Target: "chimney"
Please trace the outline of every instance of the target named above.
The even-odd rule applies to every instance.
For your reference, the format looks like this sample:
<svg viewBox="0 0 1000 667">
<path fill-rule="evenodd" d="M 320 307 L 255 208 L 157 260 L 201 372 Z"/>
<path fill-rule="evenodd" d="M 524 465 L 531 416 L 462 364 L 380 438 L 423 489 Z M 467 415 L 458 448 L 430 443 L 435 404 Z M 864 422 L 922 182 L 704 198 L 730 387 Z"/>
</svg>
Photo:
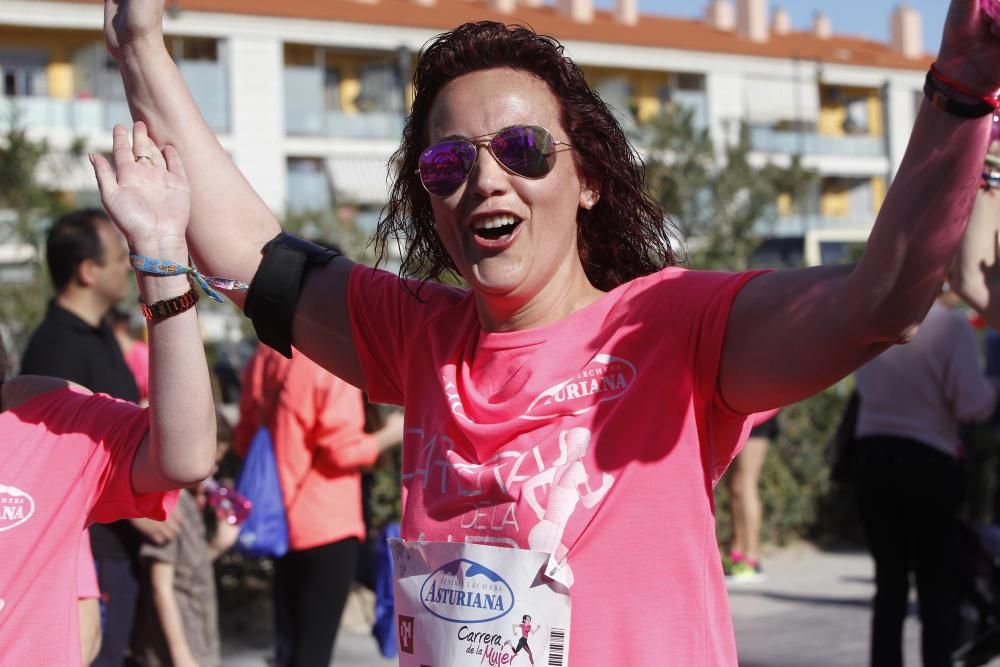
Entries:
<svg viewBox="0 0 1000 667">
<path fill-rule="evenodd" d="M 638 0 L 615 0 L 614 14 L 614 18 L 616 22 L 626 25 L 636 25 L 639 20 L 639 15 Z"/>
<path fill-rule="evenodd" d="M 493 11 L 503 14 L 510 14 L 514 12 L 516 4 L 516 0 L 488 0 L 488 7 Z M 417 2 L 421 2 L 421 0 L 416 0 Z"/>
<path fill-rule="evenodd" d="M 833 34 L 832 23 L 829 17 L 824 12 L 817 12 L 814 18 L 813 27 L 813 34 L 820 39 L 830 39 Z"/>
<path fill-rule="evenodd" d="M 593 21 L 594 15 L 594 10 L 592 0 L 558 0 L 558 10 L 561 15 L 569 18 L 578 23 L 589 23 Z"/>
<path fill-rule="evenodd" d="M 705 13 L 705 21 L 707 25 L 713 28 L 724 31 L 734 31 L 736 26 L 735 10 L 730 0 L 710 0 Z"/>
<path fill-rule="evenodd" d="M 895 7 L 891 17 L 890 24 L 891 44 L 893 51 L 909 59 L 917 59 L 923 57 L 922 32 L 922 21 L 920 13 L 911 7 L 904 5 L 900 5 Z"/>
<path fill-rule="evenodd" d="M 785 35 L 791 32 L 792 27 L 790 15 L 785 9 L 779 7 L 775 9 L 772 17 L 771 32 L 776 35 Z"/>
<path fill-rule="evenodd" d="M 768 38 L 768 4 L 767 0 L 737 0 L 737 33 L 742 37 L 755 42 L 766 42 Z"/>
</svg>

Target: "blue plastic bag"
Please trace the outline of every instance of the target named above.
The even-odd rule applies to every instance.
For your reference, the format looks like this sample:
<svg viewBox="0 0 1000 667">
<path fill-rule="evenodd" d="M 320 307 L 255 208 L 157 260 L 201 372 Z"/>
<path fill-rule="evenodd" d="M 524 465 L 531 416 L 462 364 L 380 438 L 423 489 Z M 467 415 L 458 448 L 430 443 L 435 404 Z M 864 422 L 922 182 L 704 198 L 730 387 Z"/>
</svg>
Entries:
<svg viewBox="0 0 1000 667">
<path fill-rule="evenodd" d="M 252 507 L 246 521 L 242 524 L 236 550 L 249 556 L 278 558 L 288 551 L 288 527 L 279 475 L 271 437 L 267 428 L 261 427 L 254 436 L 236 483 L 236 490 L 251 501 Z"/>
<path fill-rule="evenodd" d="M 390 658 L 396 657 L 398 648 L 396 623 L 394 611 L 393 566 L 388 540 L 400 537 L 400 525 L 393 521 L 382 528 L 376 545 L 375 582 L 375 620 L 372 631 L 383 657 Z"/>
</svg>

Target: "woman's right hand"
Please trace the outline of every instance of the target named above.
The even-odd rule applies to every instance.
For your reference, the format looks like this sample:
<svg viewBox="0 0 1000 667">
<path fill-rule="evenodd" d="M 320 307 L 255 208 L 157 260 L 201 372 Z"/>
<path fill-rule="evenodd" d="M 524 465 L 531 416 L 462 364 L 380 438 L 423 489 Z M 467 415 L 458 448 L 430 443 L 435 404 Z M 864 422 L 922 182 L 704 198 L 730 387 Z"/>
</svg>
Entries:
<svg viewBox="0 0 1000 667">
<path fill-rule="evenodd" d="M 163 44 L 162 24 L 164 11 L 164 0 L 105 0 L 104 9 L 104 33 L 106 45 L 112 56 L 118 61 L 122 48 L 142 43 Z"/>
</svg>

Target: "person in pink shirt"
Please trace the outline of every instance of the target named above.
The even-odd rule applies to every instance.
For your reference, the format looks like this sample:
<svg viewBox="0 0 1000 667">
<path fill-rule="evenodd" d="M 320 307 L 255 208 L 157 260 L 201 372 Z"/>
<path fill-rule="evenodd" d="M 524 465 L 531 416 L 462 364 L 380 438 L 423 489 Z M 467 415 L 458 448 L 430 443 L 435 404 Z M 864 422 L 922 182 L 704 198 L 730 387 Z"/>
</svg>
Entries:
<svg viewBox="0 0 1000 667">
<path fill-rule="evenodd" d="M 882 351 L 912 337 L 935 297 L 962 236 L 989 134 L 990 98 L 1000 87 L 1000 40 L 974 0 L 953 0 L 939 55 L 904 158 L 886 198 L 862 259 L 856 265 L 732 274 L 681 269 L 665 213 L 644 191 L 642 163 L 608 108 L 556 41 L 524 28 L 486 21 L 463 24 L 428 43 L 415 64 L 413 104 L 393 164 L 398 166 L 375 238 L 379 248 L 402 249 L 402 277 L 365 267 L 288 237 L 207 127 L 163 43 L 163 0 L 127 3 L 107 1 L 105 39 L 120 68 L 131 109 L 157 140 L 175 144 L 192 169 L 191 251 L 206 270 L 253 283 L 248 294 L 234 294 L 264 341 L 287 355 L 292 347 L 379 402 L 405 406 L 401 541 L 393 545 L 401 665 L 461 665 L 512 659 L 499 640 L 509 619 L 528 613 L 545 627 L 532 651 L 555 664 L 736 665 L 737 654 L 714 526 L 712 490 L 748 435 L 752 415 L 805 398 L 838 380 Z M 459 276 L 463 288 L 433 282 Z"/>
<path fill-rule="evenodd" d="M 329 665 L 333 652 L 335 635 L 355 575 L 360 542 L 366 538 L 362 513 L 360 469 L 374 464 L 381 453 L 402 441 L 402 416 L 394 412 L 379 431 L 366 435 L 362 393 L 296 351 L 290 360 L 262 344 L 244 370 L 239 422 L 233 438 L 234 451 L 245 458 L 252 438 L 262 425 L 270 430 L 287 516 L 289 551 L 276 561 L 274 590 L 278 665 Z"/>
<path fill-rule="evenodd" d="M 117 307 L 110 311 L 108 316 L 112 325 L 112 329 L 121 349 L 126 364 L 134 377 L 139 394 L 139 401 L 142 406 L 148 403 L 149 373 L 149 345 L 143 341 L 134 339 L 130 331 L 130 315 Z"/>
<path fill-rule="evenodd" d="M 5 558 L 0 583 L 0 662 L 6 665 L 80 665 L 82 661 L 77 598 L 88 593 L 79 578 L 92 585 L 92 572 L 81 567 L 86 526 L 135 516 L 163 520 L 176 500 L 176 489 L 206 477 L 214 465 L 215 425 L 210 383 L 195 310 L 163 305 L 191 290 L 183 276 L 138 276 L 139 298 L 150 310 L 149 329 L 152 353 L 151 397 L 154 408 L 147 410 L 56 378 L 22 376 L 0 385 L 0 550 Z M 125 128 L 118 126 L 114 134 L 115 172 L 102 156 L 92 157 L 104 206 L 135 252 L 186 263 L 187 250 L 184 238 L 190 199 L 178 153 L 169 147 L 162 153 L 150 145 L 133 153 Z"/>
</svg>

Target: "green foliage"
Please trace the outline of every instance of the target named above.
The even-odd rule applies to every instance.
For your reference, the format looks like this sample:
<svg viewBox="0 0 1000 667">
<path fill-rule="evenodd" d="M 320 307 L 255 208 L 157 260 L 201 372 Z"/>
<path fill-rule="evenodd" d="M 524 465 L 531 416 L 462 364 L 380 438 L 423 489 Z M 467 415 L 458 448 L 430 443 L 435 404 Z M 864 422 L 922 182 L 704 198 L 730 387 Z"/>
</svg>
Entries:
<svg viewBox="0 0 1000 667">
<path fill-rule="evenodd" d="M 47 141 L 31 139 L 15 107 L 11 106 L 6 112 L 0 132 L 0 235 L 0 245 L 25 249 L 25 260 L 17 267 L 4 267 L 17 278 L 0 280 L 0 322 L 9 327 L 15 349 L 20 349 L 33 327 L 42 317 L 50 290 L 43 264 L 45 232 L 51 220 L 72 208 L 72 201 L 41 182 L 37 176 L 43 169 L 55 178 L 66 171 L 69 161 L 81 157 L 85 149 L 83 140 L 75 140 L 69 150 L 62 152 L 53 150 Z"/>
<path fill-rule="evenodd" d="M 646 173 L 647 184 L 689 246 L 691 264 L 696 267 L 735 270 L 747 270 L 751 254 L 761 241 L 761 230 L 776 217 L 776 202 L 779 194 L 790 194 L 793 202 L 809 182 L 816 178 L 814 173 L 802 167 L 798 156 L 793 157 L 788 168 L 769 164 L 759 169 L 749 161 L 751 146 L 748 127 L 741 126 L 737 140 L 717 152 L 707 130 L 695 127 L 693 112 L 676 106 L 672 111 L 660 115 L 649 128 Z"/>
<path fill-rule="evenodd" d="M 763 509 L 762 543 L 781 544 L 797 538 L 811 538 L 823 543 L 858 541 L 859 527 L 850 490 L 829 479 L 832 460 L 831 443 L 849 393 L 846 382 L 783 409 L 779 415 L 780 433 L 770 446 L 761 476 L 759 487 Z M 716 489 L 716 511 L 720 544 L 729 544 L 732 534 L 728 489 L 724 480 Z"/>
</svg>

